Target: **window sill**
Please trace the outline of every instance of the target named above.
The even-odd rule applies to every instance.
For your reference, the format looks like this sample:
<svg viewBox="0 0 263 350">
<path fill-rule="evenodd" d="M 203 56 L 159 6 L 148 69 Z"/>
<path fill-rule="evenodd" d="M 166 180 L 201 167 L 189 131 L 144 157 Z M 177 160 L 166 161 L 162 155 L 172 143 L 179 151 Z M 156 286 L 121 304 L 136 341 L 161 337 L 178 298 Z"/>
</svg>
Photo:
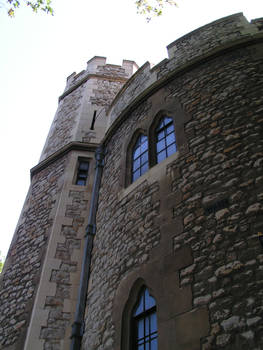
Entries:
<svg viewBox="0 0 263 350">
<path fill-rule="evenodd" d="M 179 151 L 178 151 L 172 155 L 164 160 L 160 163 L 157 164 L 152 167 L 145 173 L 141 176 L 134 182 L 121 190 L 118 195 L 119 200 L 121 200 L 124 198 L 136 188 L 144 182 L 147 181 L 148 184 L 151 184 L 157 181 L 158 181 L 165 176 L 166 176 L 166 170 L 168 165 L 178 159 L 179 155 Z"/>
</svg>

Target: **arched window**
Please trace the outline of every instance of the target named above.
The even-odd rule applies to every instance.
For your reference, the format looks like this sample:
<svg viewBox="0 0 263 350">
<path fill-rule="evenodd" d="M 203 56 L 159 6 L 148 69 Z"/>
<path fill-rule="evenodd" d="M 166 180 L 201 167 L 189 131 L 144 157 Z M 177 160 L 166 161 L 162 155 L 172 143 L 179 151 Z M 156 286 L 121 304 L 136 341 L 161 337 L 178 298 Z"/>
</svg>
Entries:
<svg viewBox="0 0 263 350">
<path fill-rule="evenodd" d="M 146 135 L 140 134 L 138 137 L 136 142 L 133 148 L 132 155 L 132 175 L 131 177 L 132 181 L 130 182 L 134 182 L 136 180 L 147 171 L 149 167 L 148 156 L 148 140 Z"/>
<path fill-rule="evenodd" d="M 176 144 L 175 131 L 173 121 L 173 119 L 169 117 L 166 116 L 162 118 L 161 119 L 155 131 L 156 141 L 156 162 L 159 163 L 171 155 L 176 152 Z"/>
<path fill-rule="evenodd" d="M 158 350 L 158 346 L 157 339 L 158 335 L 157 324 L 156 303 L 154 298 L 150 295 L 148 289 L 145 287 L 143 287 L 139 295 L 138 300 L 134 308 L 132 315 L 132 350 Z"/>
</svg>

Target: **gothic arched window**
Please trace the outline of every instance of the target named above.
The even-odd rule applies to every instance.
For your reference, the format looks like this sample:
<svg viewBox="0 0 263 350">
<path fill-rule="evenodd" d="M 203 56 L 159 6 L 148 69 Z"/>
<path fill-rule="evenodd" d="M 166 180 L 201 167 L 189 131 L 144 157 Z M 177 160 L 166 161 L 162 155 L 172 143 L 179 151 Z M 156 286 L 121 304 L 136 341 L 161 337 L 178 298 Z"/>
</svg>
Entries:
<svg viewBox="0 0 263 350">
<path fill-rule="evenodd" d="M 132 151 L 132 175 L 131 177 L 132 181 L 130 182 L 134 182 L 136 180 L 147 171 L 149 167 L 148 154 L 148 140 L 146 135 L 140 134 L 137 139 Z"/>
<path fill-rule="evenodd" d="M 159 163 L 171 155 L 176 152 L 176 145 L 175 130 L 173 120 L 172 118 L 166 116 L 162 118 L 161 119 L 155 130 L 156 142 L 156 162 Z"/>
<path fill-rule="evenodd" d="M 148 289 L 145 287 L 143 287 L 140 293 L 132 314 L 132 350 L 158 350 L 158 345 L 157 340 L 158 334 L 157 323 L 156 304 L 155 300 L 149 293 Z"/>
</svg>

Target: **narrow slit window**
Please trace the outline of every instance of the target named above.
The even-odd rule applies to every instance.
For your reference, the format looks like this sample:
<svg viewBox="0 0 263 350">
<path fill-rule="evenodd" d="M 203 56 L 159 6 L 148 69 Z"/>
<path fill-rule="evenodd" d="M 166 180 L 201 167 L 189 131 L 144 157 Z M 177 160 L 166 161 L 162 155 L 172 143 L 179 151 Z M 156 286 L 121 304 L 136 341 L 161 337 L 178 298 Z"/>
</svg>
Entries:
<svg viewBox="0 0 263 350">
<path fill-rule="evenodd" d="M 147 171 L 149 167 L 148 154 L 148 140 L 146 135 L 140 134 L 133 149 L 132 156 L 132 182 L 136 181 L 137 179 Z"/>
<path fill-rule="evenodd" d="M 156 304 L 155 300 L 149 293 L 148 289 L 144 286 L 138 298 L 137 304 L 135 305 L 132 316 L 132 323 L 133 331 L 132 329 L 133 339 L 133 345 L 132 350 L 158 350 L 158 334 L 157 321 Z"/>
<path fill-rule="evenodd" d="M 89 162 L 85 160 L 79 160 L 77 172 L 76 181 L 76 185 L 85 186 L 87 182 L 89 166 Z"/>
<path fill-rule="evenodd" d="M 94 127 L 96 119 L 97 112 L 98 111 L 94 110 L 92 121 L 90 129 L 93 130 L 94 130 Z"/>
<path fill-rule="evenodd" d="M 156 138 L 156 162 L 159 163 L 177 151 L 174 124 L 172 118 L 166 116 L 161 119 L 157 127 L 155 132 Z"/>
</svg>

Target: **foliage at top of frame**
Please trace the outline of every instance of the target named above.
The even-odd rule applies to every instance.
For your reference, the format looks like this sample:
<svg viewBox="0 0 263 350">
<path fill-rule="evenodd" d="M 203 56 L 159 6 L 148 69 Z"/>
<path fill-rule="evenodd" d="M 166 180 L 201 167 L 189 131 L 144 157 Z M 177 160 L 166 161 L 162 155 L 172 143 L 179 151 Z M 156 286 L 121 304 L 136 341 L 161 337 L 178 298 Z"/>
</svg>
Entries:
<svg viewBox="0 0 263 350">
<path fill-rule="evenodd" d="M 23 0 L 7 0 L 7 2 L 9 6 L 8 14 L 10 17 L 14 17 L 16 11 L 20 6 L 22 4 L 29 6 L 34 12 L 38 12 L 38 10 L 42 10 L 48 14 L 54 15 L 54 11 L 52 7 L 51 6 L 51 1 L 53 0 L 37 0 L 33 1 Z"/>
</svg>

